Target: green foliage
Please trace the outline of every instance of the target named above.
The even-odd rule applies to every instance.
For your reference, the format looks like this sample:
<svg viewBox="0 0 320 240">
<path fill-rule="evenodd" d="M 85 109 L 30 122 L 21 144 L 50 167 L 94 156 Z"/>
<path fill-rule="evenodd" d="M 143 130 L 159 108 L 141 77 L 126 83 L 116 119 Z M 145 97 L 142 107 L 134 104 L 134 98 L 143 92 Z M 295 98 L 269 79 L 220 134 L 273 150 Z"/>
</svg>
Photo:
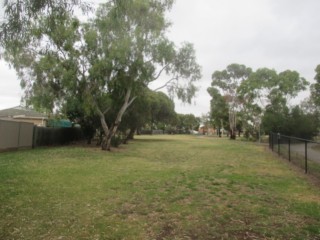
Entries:
<svg viewBox="0 0 320 240">
<path fill-rule="evenodd" d="M 280 106 L 269 106 L 266 110 L 262 118 L 262 125 L 265 132 L 273 132 L 280 133 L 287 132 L 286 129 L 287 125 L 287 121 L 289 114 L 289 109 L 285 106 L 286 107 Z"/>
<path fill-rule="evenodd" d="M 317 106 L 318 110 L 320 109 L 320 65 L 318 65 L 315 70 L 316 72 L 315 78 L 313 78 L 317 81 L 311 86 L 311 99 L 316 106 Z"/>
<path fill-rule="evenodd" d="M 110 137 L 115 134 L 124 114 L 133 102 L 150 83 L 157 80 L 164 73 L 173 78 L 165 85 L 172 96 L 176 96 L 184 102 L 191 102 L 197 89 L 193 83 L 201 77 L 201 70 L 196 61 L 195 52 L 191 43 L 185 43 L 179 48 L 167 38 L 166 33 L 170 25 L 167 21 L 165 13 L 172 7 L 173 0 L 157 1 L 151 0 L 107 1 L 98 8 L 95 18 L 83 23 L 76 17 L 73 10 L 74 4 L 81 7 L 86 6 L 80 1 L 67 2 L 63 1 L 54 2 L 45 0 L 38 5 L 30 2 L 23 3 L 21 8 L 17 9 L 17 13 L 27 17 L 28 21 L 23 31 L 24 37 L 19 39 L 11 28 L 15 26 L 8 22 L 1 26 L 7 30 L 0 39 L 5 51 L 6 60 L 14 65 L 21 80 L 21 85 L 25 90 L 25 97 L 29 103 L 37 108 L 45 108 L 51 111 L 55 109 L 74 109 L 75 96 L 80 96 L 76 112 L 81 112 L 78 117 L 91 119 L 95 115 L 99 115 L 106 136 Z M 15 4 L 6 4 L 8 20 L 18 17 L 10 7 L 20 7 L 20 0 Z M 10 43 L 14 37 L 19 44 Z M 22 26 L 21 19 L 17 19 L 20 24 L 16 29 Z M 105 120 L 107 111 L 109 119 Z"/>
<path fill-rule="evenodd" d="M 307 139 L 311 139 L 318 134 L 318 127 L 317 120 L 313 114 L 305 113 L 302 110 L 299 106 L 297 106 L 290 110 L 290 112 L 288 108 L 281 109 L 269 108 L 266 111 L 262 121 L 263 127 L 266 132 L 271 132 L 280 133 L 285 135 Z"/>
<path fill-rule="evenodd" d="M 215 98 L 220 100 L 219 108 L 222 107 L 221 111 L 225 114 L 226 106 L 221 105 L 221 98 L 219 98 L 218 94 L 222 95 L 228 107 L 228 116 L 230 132 L 230 138 L 235 140 L 236 136 L 237 117 L 238 119 L 237 115 L 241 109 L 241 102 L 239 96 L 239 90 L 242 83 L 247 80 L 252 72 L 252 68 L 248 68 L 244 65 L 236 64 L 230 64 L 225 70 L 221 71 L 215 71 L 212 75 L 212 82 L 211 84 L 212 88 L 216 88 L 216 90 L 212 89 L 209 89 L 209 93 L 211 93 Z"/>
<path fill-rule="evenodd" d="M 210 102 L 210 116 L 214 123 L 214 126 L 219 129 L 224 128 L 228 129 L 229 127 L 228 120 L 229 114 L 229 108 L 227 103 L 224 98 L 220 93 L 218 89 L 213 87 L 211 87 L 207 89 L 207 90 L 211 97 L 212 98 Z"/>
<path fill-rule="evenodd" d="M 151 126 L 151 128 L 164 129 L 166 125 L 171 124 L 174 120 L 176 116 L 174 109 L 174 102 L 165 94 L 161 92 L 154 92 L 146 88 L 138 96 L 133 104 L 124 115 L 121 126 L 119 128 L 122 132 L 126 133 L 129 129 L 133 131 L 139 130 L 147 125 Z"/>
<path fill-rule="evenodd" d="M 216 124 L 222 121 L 228 114 L 230 129 L 243 129 L 247 137 L 251 136 L 255 138 L 260 130 L 260 125 L 263 118 L 263 125 L 266 131 L 273 129 L 273 131 L 279 131 L 284 130 L 288 126 L 284 126 L 278 121 L 285 121 L 289 115 L 288 105 L 293 97 L 297 96 L 299 92 L 305 90 L 309 83 L 295 71 L 288 70 L 278 73 L 274 70 L 266 68 L 260 68 L 253 72 L 251 69 L 239 64 L 233 64 L 228 66 L 226 70 L 214 72 L 212 86 L 208 91 L 212 98 L 211 103 L 211 114 L 216 126 L 220 127 L 224 123 Z"/>
<path fill-rule="evenodd" d="M 305 114 L 298 105 L 291 110 L 289 120 L 288 118 L 287 124 L 288 132 L 287 134 L 298 137 L 306 139 L 311 139 L 318 134 L 317 127 L 318 127 L 317 120 L 314 115 L 310 114 Z"/>
<path fill-rule="evenodd" d="M 122 136 L 120 135 L 116 135 L 112 137 L 111 140 L 111 145 L 112 147 L 116 147 L 116 148 L 120 146 L 122 144 L 123 140 Z"/>
<path fill-rule="evenodd" d="M 28 0 L 24 1 L 10 1 L 4 0 L 4 7 L 5 13 L 4 20 L 0 26 L 0 44 L 6 51 L 8 53 L 6 57 L 11 59 L 12 55 L 19 54 L 22 49 L 33 42 L 40 39 L 43 35 L 42 29 L 38 28 L 42 21 L 46 21 L 47 25 L 46 33 L 52 30 L 57 30 L 60 26 L 56 23 L 60 19 L 64 19 L 76 9 L 80 9 L 84 12 L 92 11 L 90 5 L 81 0 L 61 0 L 57 1 L 51 0 L 44 0 L 32 1 Z"/>
<path fill-rule="evenodd" d="M 174 119 L 176 114 L 174 110 L 175 106 L 173 100 L 170 99 L 167 95 L 162 92 L 150 92 L 149 98 L 150 110 L 150 114 L 151 124 L 157 124 L 161 122 L 162 123 L 167 124 L 171 123 L 173 119 Z"/>
<path fill-rule="evenodd" d="M 177 116 L 177 120 L 176 127 L 179 132 L 185 133 L 189 133 L 194 130 L 198 131 L 200 124 L 200 119 L 195 116 L 196 115 L 190 114 L 178 114 Z"/>
</svg>

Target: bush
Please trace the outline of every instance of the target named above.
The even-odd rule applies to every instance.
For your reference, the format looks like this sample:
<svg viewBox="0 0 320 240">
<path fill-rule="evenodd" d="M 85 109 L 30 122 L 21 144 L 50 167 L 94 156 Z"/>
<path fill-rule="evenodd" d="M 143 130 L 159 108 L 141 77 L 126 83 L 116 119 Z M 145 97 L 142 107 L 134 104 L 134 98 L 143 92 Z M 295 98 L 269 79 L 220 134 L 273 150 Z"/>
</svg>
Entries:
<svg viewBox="0 0 320 240">
<path fill-rule="evenodd" d="M 119 135 L 115 135 L 117 136 L 113 136 L 111 139 L 111 146 L 114 147 L 119 147 L 119 145 L 123 142 L 123 138 Z"/>
</svg>

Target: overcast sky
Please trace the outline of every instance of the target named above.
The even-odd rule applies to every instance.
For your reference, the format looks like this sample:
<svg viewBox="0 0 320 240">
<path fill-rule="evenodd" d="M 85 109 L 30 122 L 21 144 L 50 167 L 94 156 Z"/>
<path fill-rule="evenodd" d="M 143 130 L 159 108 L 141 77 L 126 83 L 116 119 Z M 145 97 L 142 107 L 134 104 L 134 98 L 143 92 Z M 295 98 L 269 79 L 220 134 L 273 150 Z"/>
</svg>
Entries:
<svg viewBox="0 0 320 240">
<path fill-rule="evenodd" d="M 211 76 L 214 71 L 225 69 L 228 64 L 235 63 L 244 64 L 254 70 L 261 67 L 272 68 L 279 72 L 289 69 L 298 71 L 304 77 L 312 83 L 315 73 L 314 69 L 320 62 L 320 13 L 320 0 L 205 0 L 177 0 L 168 16 L 173 24 L 168 35 L 176 44 L 187 41 L 193 43 L 196 50 L 198 62 L 202 67 L 203 77 L 198 84 L 200 89 L 192 105 L 181 104 L 176 100 L 176 111 L 180 113 L 191 113 L 200 116 L 210 111 L 210 97 L 206 90 L 211 85 Z M 0 109 L 11 107 L 19 105 L 22 92 L 17 78 L 13 70 L 9 69 L 6 63 L 0 60 Z M 305 94 L 299 98 L 304 98 Z"/>
</svg>

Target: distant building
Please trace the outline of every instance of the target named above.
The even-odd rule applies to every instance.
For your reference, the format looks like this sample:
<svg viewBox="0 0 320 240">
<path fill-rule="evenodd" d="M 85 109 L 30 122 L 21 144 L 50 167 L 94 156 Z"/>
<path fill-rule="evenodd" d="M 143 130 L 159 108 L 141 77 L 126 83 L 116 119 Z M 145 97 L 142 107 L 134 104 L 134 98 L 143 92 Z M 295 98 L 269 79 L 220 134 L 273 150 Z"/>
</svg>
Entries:
<svg viewBox="0 0 320 240">
<path fill-rule="evenodd" d="M 211 127 L 208 127 L 204 125 L 200 125 L 199 128 L 199 134 L 206 135 L 214 135 L 215 133 L 215 129 Z"/>
<path fill-rule="evenodd" d="M 47 115 L 36 111 L 32 109 L 19 106 L 16 107 L 0 110 L 0 119 L 6 120 L 10 120 L 22 122 L 28 122 L 38 126 L 45 126 L 47 125 L 48 117 Z"/>
</svg>

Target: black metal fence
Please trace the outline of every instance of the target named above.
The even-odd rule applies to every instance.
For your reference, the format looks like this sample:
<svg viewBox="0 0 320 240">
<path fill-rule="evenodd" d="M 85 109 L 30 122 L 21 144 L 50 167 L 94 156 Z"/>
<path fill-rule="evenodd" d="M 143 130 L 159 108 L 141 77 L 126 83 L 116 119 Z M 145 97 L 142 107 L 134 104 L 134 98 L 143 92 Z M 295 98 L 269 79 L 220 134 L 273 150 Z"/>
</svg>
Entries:
<svg viewBox="0 0 320 240">
<path fill-rule="evenodd" d="M 276 152 L 280 155 L 288 159 L 292 163 L 304 169 L 305 173 L 308 173 L 320 178 L 320 142 L 313 141 L 294 137 L 283 135 L 279 133 L 270 133 L 269 138 L 269 146 L 272 151 Z"/>
</svg>

